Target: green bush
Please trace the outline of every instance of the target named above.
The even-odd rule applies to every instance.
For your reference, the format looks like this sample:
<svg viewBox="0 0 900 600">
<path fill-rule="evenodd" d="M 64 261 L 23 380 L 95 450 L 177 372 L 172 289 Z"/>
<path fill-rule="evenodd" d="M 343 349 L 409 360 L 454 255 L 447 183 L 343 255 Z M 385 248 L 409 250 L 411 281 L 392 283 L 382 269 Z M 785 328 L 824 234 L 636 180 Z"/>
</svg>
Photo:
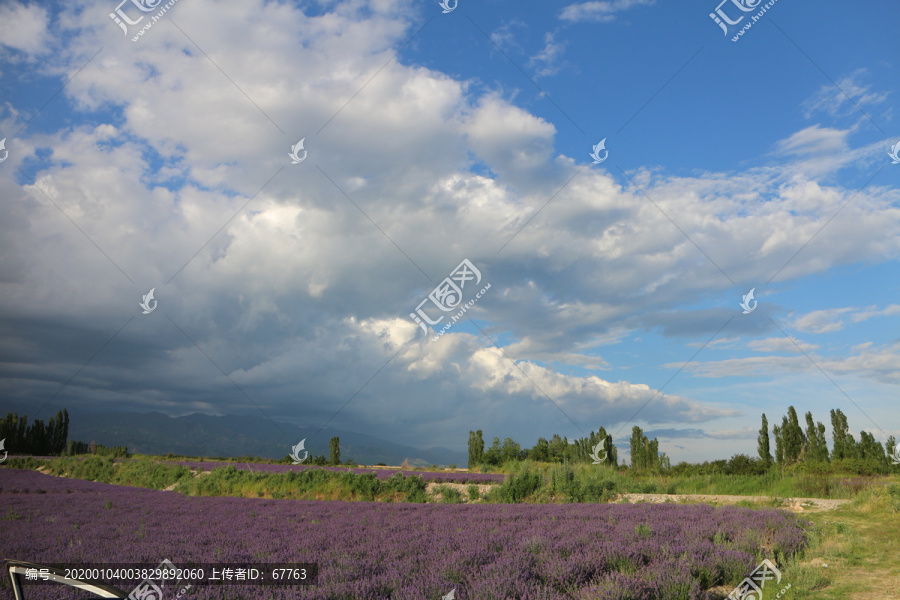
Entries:
<svg viewBox="0 0 900 600">
<path fill-rule="evenodd" d="M 370 501 L 374 501 L 376 496 L 382 492 L 383 484 L 377 478 L 376 474 L 372 473 L 360 474 L 346 473 L 342 475 L 349 476 L 349 482 L 351 490 L 365 500 Z"/>
<path fill-rule="evenodd" d="M 12 457 L 0 465 L 0 467 L 4 467 L 34 470 L 43 466 L 47 466 L 52 462 L 45 459 L 37 459 L 33 457 Z"/>
<path fill-rule="evenodd" d="M 467 490 L 470 500 L 474 501 L 480 499 L 480 494 L 478 486 L 474 484 L 468 486 Z"/>
<path fill-rule="evenodd" d="M 441 496 L 441 503 L 449 503 L 458 504 L 463 502 L 462 496 L 458 490 L 447 485 L 441 485 L 436 488 L 436 490 Z"/>
<path fill-rule="evenodd" d="M 385 490 L 392 492 L 401 492 L 407 495 L 406 502 L 422 503 L 427 501 L 426 487 L 426 483 L 422 477 L 417 475 L 407 477 L 400 473 L 396 473 L 388 479 L 384 481 Z"/>
<path fill-rule="evenodd" d="M 606 502 L 616 496 L 616 483 L 611 480 L 599 480 L 587 479 L 583 484 L 581 488 L 581 497 L 580 502 Z"/>
<path fill-rule="evenodd" d="M 542 487 L 544 481 L 542 476 L 538 473 L 524 470 L 520 475 L 509 475 L 500 487 L 499 494 L 501 501 L 511 503 L 519 502 L 530 496 Z"/>
<path fill-rule="evenodd" d="M 563 493 L 567 495 L 571 494 L 572 489 L 575 478 L 574 470 L 568 465 L 553 467 L 550 471 L 550 484 L 549 486 L 551 493 Z"/>
</svg>

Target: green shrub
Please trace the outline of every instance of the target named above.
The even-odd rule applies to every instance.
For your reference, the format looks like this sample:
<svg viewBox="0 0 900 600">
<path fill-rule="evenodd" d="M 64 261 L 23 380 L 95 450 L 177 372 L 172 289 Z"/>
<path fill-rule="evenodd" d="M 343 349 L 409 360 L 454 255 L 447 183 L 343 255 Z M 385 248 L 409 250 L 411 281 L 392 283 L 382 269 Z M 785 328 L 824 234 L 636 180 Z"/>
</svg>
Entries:
<svg viewBox="0 0 900 600">
<path fill-rule="evenodd" d="M 350 487 L 352 491 L 363 499 L 369 501 L 374 501 L 376 496 L 382 491 L 382 483 L 377 479 L 377 475 L 373 473 L 360 474 L 344 473 L 350 476 Z"/>
<path fill-rule="evenodd" d="M 462 496 L 458 490 L 447 485 L 441 485 L 436 488 L 436 490 L 441 496 L 441 503 L 451 503 L 456 504 L 463 503 Z"/>
<path fill-rule="evenodd" d="M 474 501 L 480 499 L 480 494 L 478 486 L 474 484 L 468 486 L 467 490 L 470 500 Z"/>
<path fill-rule="evenodd" d="M 52 461 L 44 459 L 39 459 L 32 457 L 12 457 L 0 465 L 0 467 L 4 467 L 34 470 L 43 466 L 48 466 Z"/>
<path fill-rule="evenodd" d="M 388 479 L 384 481 L 385 491 L 405 493 L 407 495 L 406 502 L 422 503 L 427 501 L 426 487 L 426 483 L 422 477 L 417 475 L 407 477 L 400 473 L 396 473 Z"/>
<path fill-rule="evenodd" d="M 561 466 L 553 467 L 550 472 L 550 489 L 551 493 L 556 493 L 560 492 L 567 495 L 571 494 L 572 489 L 572 485 L 575 479 L 575 474 L 573 469 L 566 464 Z"/>
<path fill-rule="evenodd" d="M 520 475 L 509 475 L 500 487 L 499 494 L 501 501 L 511 503 L 519 502 L 530 496 L 542 487 L 544 481 L 542 476 L 538 473 L 525 470 Z"/>
</svg>

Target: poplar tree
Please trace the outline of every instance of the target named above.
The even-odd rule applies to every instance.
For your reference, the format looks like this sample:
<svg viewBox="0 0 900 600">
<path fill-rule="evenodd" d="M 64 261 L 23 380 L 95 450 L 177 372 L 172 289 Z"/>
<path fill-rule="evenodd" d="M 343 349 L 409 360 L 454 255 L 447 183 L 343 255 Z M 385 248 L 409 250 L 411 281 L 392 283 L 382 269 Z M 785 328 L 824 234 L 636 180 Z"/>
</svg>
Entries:
<svg viewBox="0 0 900 600">
<path fill-rule="evenodd" d="M 340 458 L 339 437 L 332 437 L 329 444 L 330 450 L 330 460 L 331 464 L 338 465 L 340 464 Z"/>
<path fill-rule="evenodd" d="M 762 417 L 762 426 L 759 432 L 758 443 L 758 452 L 760 459 L 765 467 L 769 467 L 772 464 L 773 458 L 770 451 L 770 442 L 768 428 L 768 423 L 766 415 L 763 412 Z"/>
<path fill-rule="evenodd" d="M 784 447 L 782 429 L 777 425 L 773 425 L 773 434 L 775 441 L 775 460 L 781 466 L 784 462 Z"/>
<path fill-rule="evenodd" d="M 637 426 L 633 426 L 632 432 L 632 436 L 630 440 L 631 460 L 631 468 L 637 470 L 645 467 L 646 462 L 645 457 L 645 448 L 643 442 L 644 437 L 641 428 Z"/>
</svg>

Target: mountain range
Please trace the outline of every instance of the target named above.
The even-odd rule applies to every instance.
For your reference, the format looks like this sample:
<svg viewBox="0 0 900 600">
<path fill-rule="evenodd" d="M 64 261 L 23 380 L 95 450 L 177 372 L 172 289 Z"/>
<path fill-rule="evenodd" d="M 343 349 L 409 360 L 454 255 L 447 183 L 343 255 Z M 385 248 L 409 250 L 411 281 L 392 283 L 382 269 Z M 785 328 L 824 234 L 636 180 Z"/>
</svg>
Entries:
<svg viewBox="0 0 900 600">
<path fill-rule="evenodd" d="M 351 459 L 360 464 L 375 464 L 400 465 L 405 459 L 415 466 L 455 464 L 464 468 L 468 459 L 465 453 L 441 447 L 422 449 L 395 443 L 371 435 L 334 429 L 316 430 L 282 422 L 276 424 L 261 417 L 238 415 L 213 416 L 197 413 L 174 418 L 161 413 L 86 413 L 69 411 L 70 417 L 68 439 L 89 443 L 94 441 L 105 446 L 126 446 L 130 452 L 161 455 L 170 453 L 187 456 L 220 457 L 254 456 L 277 459 L 289 455 L 293 446 L 305 439 L 305 449 L 312 455 L 330 456 L 329 439 L 338 436 L 342 462 Z M 15 410 L 20 415 L 29 413 L 28 407 L 0 408 L 2 415 Z M 50 415 L 42 413 L 41 418 L 46 422 Z"/>
</svg>

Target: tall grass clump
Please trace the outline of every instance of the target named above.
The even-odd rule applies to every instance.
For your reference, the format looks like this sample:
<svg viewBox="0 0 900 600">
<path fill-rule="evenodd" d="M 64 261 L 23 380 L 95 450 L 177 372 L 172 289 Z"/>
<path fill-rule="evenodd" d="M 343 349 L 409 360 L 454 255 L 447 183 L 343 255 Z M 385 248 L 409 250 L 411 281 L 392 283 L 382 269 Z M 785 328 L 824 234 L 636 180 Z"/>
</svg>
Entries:
<svg viewBox="0 0 900 600">
<path fill-rule="evenodd" d="M 567 502 L 608 502 L 615 497 L 620 486 L 616 479 L 615 472 L 603 467 L 598 467 L 594 465 L 581 465 L 574 467 L 567 465 L 562 465 L 551 468 L 549 480 L 549 492 L 554 495 L 562 495 Z"/>
<path fill-rule="evenodd" d="M 531 496 L 541 488 L 544 482 L 543 477 L 538 473 L 528 470 L 524 470 L 517 475 L 510 475 L 501 485 L 499 489 L 499 496 L 502 502 L 513 503 L 520 502 Z"/>
<path fill-rule="evenodd" d="M 90 456 L 83 459 L 75 457 L 57 459 L 49 462 L 46 466 L 49 474 L 111 484 L 117 470 L 117 465 L 112 457 L 102 457 Z"/>
<path fill-rule="evenodd" d="M 32 457 L 10 457 L 9 459 L 0 464 L 0 468 L 4 467 L 11 468 L 15 468 L 35 470 L 41 467 L 47 466 L 52 462 L 46 459 L 40 459 Z"/>
<path fill-rule="evenodd" d="M 894 515 L 900 512 L 900 484 L 892 483 L 881 487 L 869 487 L 858 494 L 852 501 L 850 505 L 864 512 L 871 513 L 876 513 L 888 515 Z"/>
</svg>

